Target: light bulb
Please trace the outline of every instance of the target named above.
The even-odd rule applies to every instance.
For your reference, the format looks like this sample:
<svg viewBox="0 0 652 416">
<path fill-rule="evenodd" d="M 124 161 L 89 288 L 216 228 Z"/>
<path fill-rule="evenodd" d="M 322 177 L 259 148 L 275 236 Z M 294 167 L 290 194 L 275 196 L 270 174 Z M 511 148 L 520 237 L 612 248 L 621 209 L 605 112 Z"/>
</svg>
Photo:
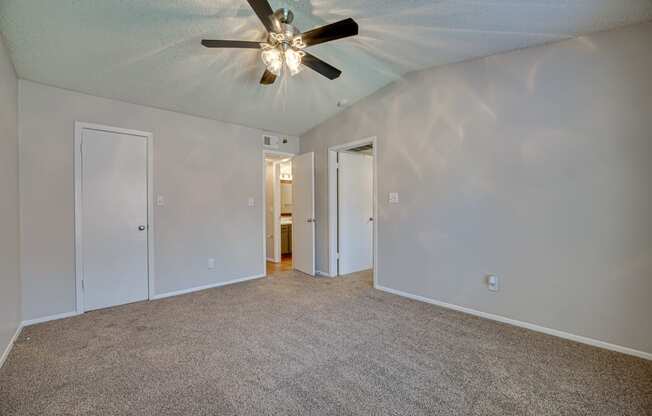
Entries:
<svg viewBox="0 0 652 416">
<path fill-rule="evenodd" d="M 264 47 L 261 56 L 263 62 L 269 71 L 275 75 L 280 75 L 283 63 L 282 55 L 280 51 L 276 48 L 272 47 Z"/>
<path fill-rule="evenodd" d="M 279 76 L 281 72 L 282 68 L 283 65 L 281 60 L 280 59 L 278 60 L 274 60 L 271 64 L 267 66 L 267 70 L 271 73 L 277 76 Z"/>
<path fill-rule="evenodd" d="M 285 50 L 285 62 L 290 72 L 291 76 L 293 76 L 300 72 L 301 68 L 301 60 L 303 56 L 303 53 L 292 49 Z"/>
<path fill-rule="evenodd" d="M 272 46 L 267 44 L 263 44 L 263 50 L 261 54 L 261 57 L 263 61 L 266 66 L 270 65 L 274 60 L 279 60 L 281 59 L 280 55 L 280 51 Z"/>
</svg>

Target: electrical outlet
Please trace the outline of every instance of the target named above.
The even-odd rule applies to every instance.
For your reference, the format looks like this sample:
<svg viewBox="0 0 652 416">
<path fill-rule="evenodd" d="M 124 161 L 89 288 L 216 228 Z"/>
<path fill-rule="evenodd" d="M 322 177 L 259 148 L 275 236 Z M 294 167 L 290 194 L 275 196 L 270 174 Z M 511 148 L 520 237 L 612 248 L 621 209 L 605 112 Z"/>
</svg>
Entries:
<svg viewBox="0 0 652 416">
<path fill-rule="evenodd" d="M 249 207 L 253 207 L 255 206 L 255 202 L 254 198 L 250 197 L 248 200 L 248 205 Z"/>
<path fill-rule="evenodd" d="M 214 270 L 215 268 L 215 259 L 213 258 L 209 258 L 208 261 L 208 269 L 210 270 Z"/>
<path fill-rule="evenodd" d="M 390 192 L 389 195 L 389 203 L 392 204 L 398 204 L 399 202 L 399 194 L 396 192 Z"/>
<path fill-rule="evenodd" d="M 500 280 L 498 276 L 491 274 L 486 276 L 486 282 L 489 290 L 494 292 L 498 292 L 500 288 Z"/>
</svg>

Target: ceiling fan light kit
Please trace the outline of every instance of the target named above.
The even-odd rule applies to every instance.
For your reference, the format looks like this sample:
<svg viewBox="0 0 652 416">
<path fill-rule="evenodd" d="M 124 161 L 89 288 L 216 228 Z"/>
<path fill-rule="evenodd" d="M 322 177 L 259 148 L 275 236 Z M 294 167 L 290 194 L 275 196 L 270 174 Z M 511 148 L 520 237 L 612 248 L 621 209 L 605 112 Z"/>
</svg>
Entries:
<svg viewBox="0 0 652 416">
<path fill-rule="evenodd" d="M 269 33 L 266 42 L 222 40 L 202 40 L 202 45 L 208 48 L 236 48 L 261 49 L 261 58 L 266 68 L 260 83 L 264 85 L 273 84 L 278 76 L 280 76 L 284 69 L 292 76 L 298 74 L 304 66 L 309 68 L 332 80 L 336 79 L 341 75 L 341 71 L 316 57 L 304 51 L 304 48 L 322 43 L 357 35 L 358 33 L 358 24 L 350 18 L 302 33 L 292 24 L 294 16 L 291 10 L 283 8 L 273 11 L 267 0 L 247 0 L 250 5 Z"/>
</svg>

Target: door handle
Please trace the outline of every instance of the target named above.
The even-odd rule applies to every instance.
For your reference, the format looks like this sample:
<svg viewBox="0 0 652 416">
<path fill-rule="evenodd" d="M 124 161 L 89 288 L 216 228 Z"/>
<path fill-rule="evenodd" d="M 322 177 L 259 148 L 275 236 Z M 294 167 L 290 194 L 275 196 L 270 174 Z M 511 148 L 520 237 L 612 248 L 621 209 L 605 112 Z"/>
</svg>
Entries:
<svg viewBox="0 0 652 416">
<path fill-rule="evenodd" d="M 373 222 L 374 218 L 373 220 L 373 217 L 370 217 L 369 220 L 371 222 Z"/>
<path fill-rule="evenodd" d="M 315 223 L 316 221 L 316 219 L 312 218 L 308 218 L 307 221 L 309 223 Z"/>
<path fill-rule="evenodd" d="M 141 224 L 138 228 L 139 231 L 144 231 L 146 228 L 146 226 L 142 225 Z"/>
</svg>

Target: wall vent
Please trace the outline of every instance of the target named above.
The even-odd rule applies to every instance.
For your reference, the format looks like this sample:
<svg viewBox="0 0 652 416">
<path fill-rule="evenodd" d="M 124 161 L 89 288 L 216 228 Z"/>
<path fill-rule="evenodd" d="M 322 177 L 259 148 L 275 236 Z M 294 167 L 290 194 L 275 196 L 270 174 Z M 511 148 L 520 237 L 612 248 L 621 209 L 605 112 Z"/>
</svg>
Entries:
<svg viewBox="0 0 652 416">
<path fill-rule="evenodd" d="M 349 149 L 347 149 L 347 151 L 352 152 L 363 152 L 367 153 L 373 150 L 373 144 L 367 144 L 361 146 Z"/>
<path fill-rule="evenodd" d="M 279 137 L 274 136 L 270 135 L 263 135 L 263 144 L 265 148 L 276 149 L 278 149 L 280 141 Z"/>
</svg>

